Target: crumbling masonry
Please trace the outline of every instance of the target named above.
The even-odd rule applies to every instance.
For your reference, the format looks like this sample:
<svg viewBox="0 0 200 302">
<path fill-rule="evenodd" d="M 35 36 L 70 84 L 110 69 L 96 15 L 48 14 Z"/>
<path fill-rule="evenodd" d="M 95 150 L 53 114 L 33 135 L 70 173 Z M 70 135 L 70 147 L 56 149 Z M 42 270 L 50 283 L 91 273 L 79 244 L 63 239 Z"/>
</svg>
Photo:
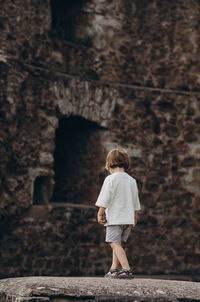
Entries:
<svg viewBox="0 0 200 302">
<path fill-rule="evenodd" d="M 200 268 L 199 220 L 200 206 L 200 96 L 200 36 L 199 31 L 200 3 L 196 0 L 187 1 L 97 0 L 56 1 L 44 0 L 1 1 L 0 18 L 0 92 L 1 96 L 0 111 L 0 154 L 1 167 L 0 192 L 1 196 L 0 225 L 1 248 L 0 267 L 1 277 L 36 275 L 74 276 L 79 275 L 102 275 L 110 266 L 110 249 L 104 245 L 104 229 L 97 225 L 94 204 L 100 187 L 105 176 L 104 162 L 107 151 L 116 146 L 124 146 L 133 161 L 129 172 L 138 182 L 142 210 L 139 223 L 132 235 L 128 244 L 129 250 L 128 255 L 138 274 L 181 274 L 198 275 Z"/>
</svg>

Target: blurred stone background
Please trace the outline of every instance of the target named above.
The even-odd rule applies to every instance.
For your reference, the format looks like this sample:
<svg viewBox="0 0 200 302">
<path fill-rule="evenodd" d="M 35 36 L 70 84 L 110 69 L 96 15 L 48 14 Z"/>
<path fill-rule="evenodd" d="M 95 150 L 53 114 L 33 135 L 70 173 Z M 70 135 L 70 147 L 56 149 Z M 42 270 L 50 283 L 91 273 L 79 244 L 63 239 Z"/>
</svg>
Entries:
<svg viewBox="0 0 200 302">
<path fill-rule="evenodd" d="M 200 273 L 200 216 L 200 55 L 200 35 L 199 31 L 200 1 L 140 0 L 0 0 L 0 92 L 1 96 L 0 111 L 0 236 L 1 240 L 0 277 L 39 275 L 72 276 L 88 276 L 101 275 L 108 270 L 111 259 L 111 252 L 104 242 L 104 229 L 96 223 L 97 209 L 93 206 L 105 176 L 104 163 L 107 152 L 113 147 L 122 146 L 127 149 L 132 161 L 129 173 L 137 180 L 142 208 L 139 223 L 133 232 L 128 244 L 128 256 L 137 274 L 153 274 L 186 275 L 197 280 Z"/>
</svg>

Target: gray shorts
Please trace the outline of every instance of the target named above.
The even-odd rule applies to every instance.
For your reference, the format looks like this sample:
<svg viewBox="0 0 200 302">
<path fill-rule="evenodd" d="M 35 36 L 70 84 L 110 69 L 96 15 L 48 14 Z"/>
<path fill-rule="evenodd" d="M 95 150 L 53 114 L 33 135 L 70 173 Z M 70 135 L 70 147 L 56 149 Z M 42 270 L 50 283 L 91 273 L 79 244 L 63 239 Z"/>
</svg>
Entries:
<svg viewBox="0 0 200 302">
<path fill-rule="evenodd" d="M 111 225 L 106 227 L 106 237 L 105 241 L 108 242 L 126 242 L 128 238 L 132 228 L 132 225 Z"/>
</svg>

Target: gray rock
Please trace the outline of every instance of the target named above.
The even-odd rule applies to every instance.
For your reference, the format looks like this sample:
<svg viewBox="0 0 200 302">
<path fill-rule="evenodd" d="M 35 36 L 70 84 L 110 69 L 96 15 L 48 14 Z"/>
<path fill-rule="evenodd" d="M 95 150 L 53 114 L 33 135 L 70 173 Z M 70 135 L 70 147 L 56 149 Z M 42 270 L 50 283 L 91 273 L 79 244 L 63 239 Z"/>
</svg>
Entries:
<svg viewBox="0 0 200 302">
<path fill-rule="evenodd" d="M 2 279 L 0 282 L 0 302 L 9 301 L 15 302 L 30 301 L 64 301 L 136 301 L 168 301 L 172 302 L 181 301 L 200 301 L 200 284 L 198 283 L 182 281 L 177 281 L 145 279 L 137 278 L 133 280 L 121 280 L 100 278 L 76 277 L 26 277 L 22 278 L 18 278 Z"/>
</svg>

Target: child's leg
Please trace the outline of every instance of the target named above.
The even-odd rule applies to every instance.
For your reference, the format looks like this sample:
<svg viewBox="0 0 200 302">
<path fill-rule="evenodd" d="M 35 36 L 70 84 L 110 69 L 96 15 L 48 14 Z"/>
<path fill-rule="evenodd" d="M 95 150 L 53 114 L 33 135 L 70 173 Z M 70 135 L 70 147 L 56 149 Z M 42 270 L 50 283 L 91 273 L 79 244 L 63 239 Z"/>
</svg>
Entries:
<svg viewBox="0 0 200 302">
<path fill-rule="evenodd" d="M 114 248 L 113 250 L 113 255 L 111 269 L 114 270 L 112 269 L 117 269 L 119 265 L 119 261 L 115 253 Z"/>
<path fill-rule="evenodd" d="M 117 263 L 116 259 L 117 257 L 118 261 L 121 265 L 123 269 L 131 270 L 130 269 L 130 268 L 126 255 L 125 251 L 122 246 L 121 243 L 122 242 L 114 242 L 110 244 L 111 247 L 113 251 L 113 256 L 116 257 L 112 259 L 116 261 L 115 264 Z"/>
</svg>

